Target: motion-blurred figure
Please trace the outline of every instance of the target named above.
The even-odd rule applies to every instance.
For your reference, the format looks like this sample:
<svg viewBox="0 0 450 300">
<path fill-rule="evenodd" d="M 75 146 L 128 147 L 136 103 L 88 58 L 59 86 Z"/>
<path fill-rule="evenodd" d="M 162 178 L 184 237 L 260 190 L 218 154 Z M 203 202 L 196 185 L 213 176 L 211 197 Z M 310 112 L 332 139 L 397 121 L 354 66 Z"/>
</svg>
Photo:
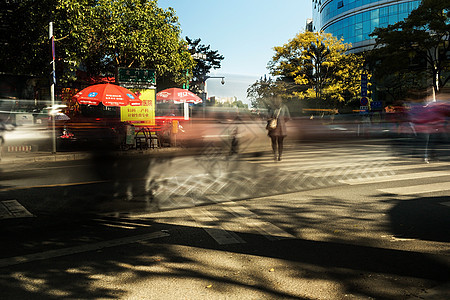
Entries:
<svg viewBox="0 0 450 300">
<path fill-rule="evenodd" d="M 411 124 L 413 125 L 415 134 L 423 136 L 425 145 L 424 156 L 424 162 L 429 163 L 430 159 L 436 157 L 435 149 L 435 145 L 439 138 L 443 138 L 445 135 L 445 131 L 447 123 L 446 119 L 450 114 L 450 104 L 443 102 L 432 102 L 423 106 L 421 105 L 413 106 L 410 111 L 410 116 Z"/>
<path fill-rule="evenodd" d="M 14 125 L 10 124 L 7 123 L 1 120 L 0 121 L 0 160 L 2 159 L 3 147 L 5 140 L 4 135 L 6 131 L 10 131 L 14 129 Z"/>
<path fill-rule="evenodd" d="M 276 96 L 273 101 L 274 107 L 270 115 L 270 119 L 277 119 L 277 126 L 273 129 L 268 129 L 268 135 L 271 139 L 271 143 L 274 157 L 274 161 L 275 160 L 281 161 L 282 157 L 283 147 L 283 143 L 284 139 L 287 135 L 286 123 L 290 118 L 290 113 L 288 107 L 282 103 L 282 100 L 280 96 Z"/>
</svg>

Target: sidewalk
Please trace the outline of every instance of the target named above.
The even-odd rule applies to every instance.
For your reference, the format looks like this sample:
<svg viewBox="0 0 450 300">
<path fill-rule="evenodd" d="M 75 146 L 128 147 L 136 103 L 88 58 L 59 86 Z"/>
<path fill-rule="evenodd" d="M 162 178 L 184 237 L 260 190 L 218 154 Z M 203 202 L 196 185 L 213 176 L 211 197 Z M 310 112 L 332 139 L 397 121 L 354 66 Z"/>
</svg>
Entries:
<svg viewBox="0 0 450 300">
<path fill-rule="evenodd" d="M 50 151 L 29 151 L 7 152 L 7 148 L 3 146 L 3 151 L 0 152 L 0 165 L 5 164 L 24 163 L 69 161 L 78 160 L 84 160 L 92 158 L 96 151 L 84 150 L 77 150 L 71 151 L 67 150 L 54 153 Z M 188 148 L 182 147 L 165 147 L 142 149 L 116 150 L 112 150 L 107 153 L 119 156 L 132 156 L 141 155 L 164 156 L 183 156 L 204 155 L 208 155 L 220 153 L 224 155 L 229 155 L 229 149 L 226 147 L 219 147 L 207 145 L 203 147 L 192 147 Z M 264 144 L 257 144 L 251 147 L 242 147 L 239 156 L 252 156 L 258 153 L 269 151 L 269 143 Z M 284 147 L 288 148 L 293 145 L 287 145 Z"/>
<path fill-rule="evenodd" d="M 3 164 L 25 163 L 44 162 L 63 161 L 76 160 L 89 159 L 91 156 L 91 154 L 86 152 L 62 152 L 54 154 L 47 152 L 20 152 L 12 154 L 10 153 L 6 154 L 3 154 L 0 161 L 0 165 Z"/>
<path fill-rule="evenodd" d="M 28 163 L 43 162 L 55 162 L 62 161 L 83 160 L 92 158 L 94 151 L 64 151 L 53 153 L 46 151 L 11 152 L 9 153 L 5 153 L 5 148 L 0 158 L 0 164 Z M 169 154 L 176 155 L 192 155 L 196 153 L 197 149 L 189 149 L 174 147 L 168 148 L 147 149 L 143 150 L 138 149 L 124 150 L 114 150 L 110 152 L 118 156 L 152 155 L 165 155 Z"/>
</svg>

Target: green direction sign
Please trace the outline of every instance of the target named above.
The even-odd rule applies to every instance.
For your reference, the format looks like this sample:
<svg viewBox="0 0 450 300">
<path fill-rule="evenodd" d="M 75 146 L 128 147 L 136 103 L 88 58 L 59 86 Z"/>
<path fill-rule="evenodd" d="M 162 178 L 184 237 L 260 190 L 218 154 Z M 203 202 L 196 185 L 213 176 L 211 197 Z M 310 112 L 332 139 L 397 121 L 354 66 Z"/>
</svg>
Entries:
<svg viewBox="0 0 450 300">
<path fill-rule="evenodd" d="M 145 69 L 123 68 L 119 68 L 118 73 L 118 80 L 119 82 L 130 83 L 145 84 L 156 85 L 156 74 L 155 70 L 149 69 Z"/>
</svg>

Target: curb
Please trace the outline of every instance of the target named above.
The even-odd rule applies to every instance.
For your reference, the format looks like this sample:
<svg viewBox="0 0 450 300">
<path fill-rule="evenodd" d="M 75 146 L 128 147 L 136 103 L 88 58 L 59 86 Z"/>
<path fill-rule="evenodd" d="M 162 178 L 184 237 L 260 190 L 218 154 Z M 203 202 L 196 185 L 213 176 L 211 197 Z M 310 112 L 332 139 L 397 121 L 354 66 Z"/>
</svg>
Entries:
<svg viewBox="0 0 450 300">
<path fill-rule="evenodd" d="M 32 163 L 55 162 L 81 160 L 92 159 L 97 154 L 94 152 L 86 152 L 64 153 L 50 154 L 52 153 L 41 153 L 31 152 L 23 155 L 20 157 L 0 157 L 0 165 L 20 163 Z M 188 156 L 198 154 L 198 149 L 174 148 L 162 148 L 158 149 L 138 150 L 116 151 L 110 151 L 108 154 L 118 157 L 145 156 L 174 156 L 172 155 L 181 156 Z"/>
<path fill-rule="evenodd" d="M 77 153 L 75 154 L 64 154 L 60 155 L 56 154 L 44 155 L 38 156 L 40 155 L 31 155 L 28 157 L 20 157 L 8 158 L 4 158 L 0 160 L 0 164 L 24 163 L 43 162 L 50 162 L 65 161 L 78 160 L 89 159 L 91 156 L 91 154 L 83 153 Z"/>
</svg>

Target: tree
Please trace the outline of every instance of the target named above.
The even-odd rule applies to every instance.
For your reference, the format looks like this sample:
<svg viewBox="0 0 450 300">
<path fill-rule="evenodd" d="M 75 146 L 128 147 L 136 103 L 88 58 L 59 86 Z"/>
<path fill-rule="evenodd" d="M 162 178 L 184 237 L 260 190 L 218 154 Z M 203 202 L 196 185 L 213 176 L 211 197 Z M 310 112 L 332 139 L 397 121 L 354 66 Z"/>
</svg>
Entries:
<svg viewBox="0 0 450 300">
<path fill-rule="evenodd" d="M 70 0 L 61 0 L 58 9 L 61 14 L 65 14 L 68 21 L 66 25 L 66 32 L 61 33 L 61 36 L 68 35 L 70 42 L 74 47 L 70 54 L 83 62 L 87 70 L 91 73 L 115 74 L 118 67 L 129 67 L 155 69 L 158 77 L 162 79 L 169 77 L 176 83 L 181 84 L 184 80 L 185 75 L 182 71 L 191 67 L 193 62 L 186 48 L 186 43 L 179 37 L 181 32 L 175 12 L 170 8 L 166 11 L 158 7 L 156 0 L 98 0 L 94 2 L 85 0 L 81 6 L 80 1 Z"/>
<path fill-rule="evenodd" d="M 221 67 L 221 62 L 224 58 L 224 56 L 220 55 L 217 50 L 211 50 L 210 45 L 206 45 L 200 44 L 201 39 L 195 39 L 193 40 L 188 37 L 186 37 L 189 53 L 194 57 L 195 61 L 195 65 L 190 71 L 192 75 L 191 82 L 188 89 L 197 94 L 201 93 L 204 89 L 203 85 L 208 74 L 210 73 L 211 69 L 217 69 Z"/>
<path fill-rule="evenodd" d="M 90 74 L 115 76 L 119 67 L 155 69 L 159 82 L 170 84 L 181 84 L 186 80 L 184 70 L 192 68 L 194 62 L 187 50 L 186 43 L 180 36 L 181 30 L 174 10 L 158 8 L 156 0 L 46 0 L 42 1 L 30 0 L 19 1 L 15 14 L 15 26 L 18 30 L 17 37 L 12 37 L 11 42 L 7 47 L 7 59 L 16 58 L 17 64 L 8 69 L 16 73 L 29 73 L 41 75 L 47 74 L 50 51 L 48 39 L 48 23 L 53 20 L 56 44 L 57 66 L 58 70 L 64 70 L 64 74 L 57 74 L 59 80 L 71 80 L 74 69 L 82 69 Z M 4 59 L 1 66 L 5 65 Z"/>
<path fill-rule="evenodd" d="M 275 54 L 268 65 L 272 75 L 279 76 L 282 81 L 295 84 L 295 88 L 291 88 L 292 94 L 302 99 L 315 99 L 318 107 L 326 103 L 336 103 L 348 100 L 344 97 L 347 92 L 352 95 L 356 95 L 355 91 L 359 88 L 360 73 L 362 66 L 362 59 L 354 54 L 345 54 L 350 47 L 350 45 L 342 43 L 342 40 L 338 40 L 330 34 L 319 32 L 305 32 L 299 34 L 283 46 L 274 47 Z"/>
<path fill-rule="evenodd" d="M 6 2 L 1 5 L 2 13 L 1 23 L 2 27 L 7 28 L 4 32 L 5 35 L 0 44 L 0 51 L 2 54 L 0 57 L 0 70 L 5 73 L 27 75 L 49 76 L 50 72 L 51 51 L 50 47 L 48 29 L 50 18 L 58 0 L 44 0 L 40 1 L 30 0 L 24 0 L 22 1 Z"/>
<path fill-rule="evenodd" d="M 385 28 L 378 28 L 370 35 L 376 38 L 376 45 L 371 57 L 380 64 L 376 66 L 378 74 L 383 75 L 391 74 L 393 72 L 402 73 L 406 72 L 413 73 L 419 73 L 423 70 L 427 71 L 432 82 L 433 90 L 437 94 L 441 87 L 445 85 L 450 79 L 450 62 L 448 54 L 450 50 L 450 24 L 449 20 L 450 12 L 450 3 L 446 0 L 424 0 L 416 10 L 412 11 L 410 15 L 405 20 L 389 26 Z M 423 67 L 418 69 L 415 66 Z"/>
<path fill-rule="evenodd" d="M 247 90 L 247 97 L 250 99 L 252 108 L 268 108 L 272 106 L 272 98 L 276 95 L 282 95 L 286 98 L 288 98 L 287 91 L 289 90 L 288 85 L 285 81 L 279 80 L 273 80 L 270 76 L 268 79 L 266 75 L 262 77 L 250 86 Z"/>
</svg>

